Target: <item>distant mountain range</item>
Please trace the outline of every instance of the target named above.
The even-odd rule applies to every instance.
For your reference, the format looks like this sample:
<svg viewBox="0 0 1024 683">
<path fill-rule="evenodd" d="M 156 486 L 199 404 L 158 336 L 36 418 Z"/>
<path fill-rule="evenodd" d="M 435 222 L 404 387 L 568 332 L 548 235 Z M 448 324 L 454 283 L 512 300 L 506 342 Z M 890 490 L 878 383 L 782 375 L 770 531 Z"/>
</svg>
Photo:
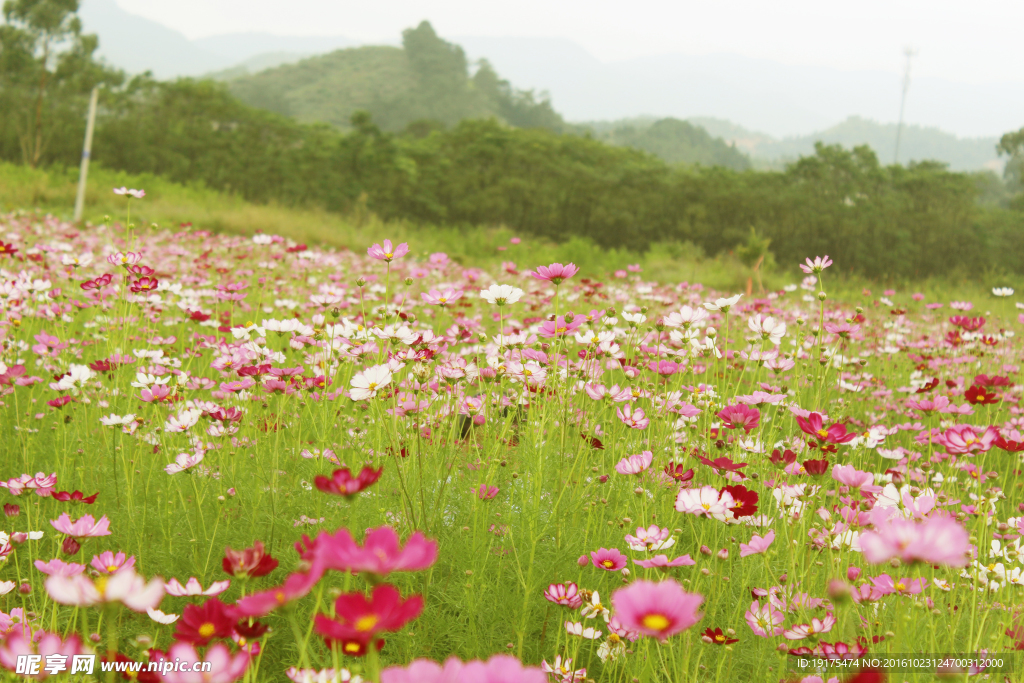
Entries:
<svg viewBox="0 0 1024 683">
<path fill-rule="evenodd" d="M 503 37 L 454 37 L 472 63 L 484 57 L 512 84 L 550 94 L 553 107 L 569 121 L 582 121 L 610 142 L 650 149 L 653 141 L 636 137 L 663 137 L 669 128 L 643 132 L 663 119 L 685 120 L 749 155 L 756 166 L 772 166 L 813 151 L 813 141 L 871 145 L 885 164 L 893 161 L 900 92 L 899 76 L 882 72 L 846 72 L 835 69 L 786 65 L 734 55 L 665 55 L 605 64 L 568 39 Z M 231 81 L 231 88 L 249 102 L 301 118 L 338 123 L 360 99 L 330 92 L 343 82 L 349 93 L 391 87 L 386 83 L 371 84 L 373 78 L 401 75 L 394 71 L 396 47 L 337 52 L 317 60 L 308 58 L 357 45 L 357 41 L 341 36 L 279 36 L 251 33 L 224 35 L 192 40 L 160 24 L 125 12 L 112 0 L 83 0 L 81 14 L 86 31 L 100 35 L 100 53 L 111 63 L 133 73 L 149 70 L 158 78 L 205 75 Z M 900 160 L 937 159 L 960 171 L 1001 167 L 994 148 L 996 136 L 1024 125 L 1024 83 L 963 84 L 923 78 L 912 81 L 907 109 L 908 121 L 901 142 Z M 658 153 L 672 161 L 693 136 L 674 125 L 675 153 L 662 148 Z M 381 70 L 362 71 L 353 53 L 374 54 Z M 615 135 L 614 129 L 632 128 L 634 133 Z M 952 129 L 973 137 L 960 137 L 943 131 Z M 260 93 L 261 85 L 275 85 Z"/>
</svg>

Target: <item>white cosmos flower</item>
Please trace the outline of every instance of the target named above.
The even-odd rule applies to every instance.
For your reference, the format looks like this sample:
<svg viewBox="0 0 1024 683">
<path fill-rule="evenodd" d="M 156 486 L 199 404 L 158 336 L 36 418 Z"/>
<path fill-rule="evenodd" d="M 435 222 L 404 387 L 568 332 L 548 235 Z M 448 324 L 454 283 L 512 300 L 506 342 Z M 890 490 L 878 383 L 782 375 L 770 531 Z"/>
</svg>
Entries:
<svg viewBox="0 0 1024 683">
<path fill-rule="evenodd" d="M 147 613 L 153 621 L 155 621 L 161 624 L 169 624 L 174 623 L 178 619 L 180 615 L 174 614 L 166 614 L 159 610 L 151 608 L 147 608 Z"/>
<path fill-rule="evenodd" d="M 1014 295 L 1014 289 L 1009 287 L 997 287 L 992 289 L 993 296 L 1002 297 L 1006 297 Z"/>
<path fill-rule="evenodd" d="M 197 424 L 203 412 L 197 409 L 184 409 L 176 416 L 170 416 L 165 425 L 165 431 L 172 432 L 184 432 Z"/>
<path fill-rule="evenodd" d="M 517 302 L 523 296 L 523 290 L 510 285 L 499 285 L 495 284 L 490 286 L 488 289 L 480 291 L 480 296 L 489 303 L 501 306 Z"/>
<path fill-rule="evenodd" d="M 353 377 L 350 383 L 352 387 L 350 394 L 351 399 L 358 401 L 374 397 L 379 389 L 389 384 L 392 378 L 392 373 L 387 365 L 377 365 L 366 369 Z"/>
<path fill-rule="evenodd" d="M 741 293 L 728 298 L 720 298 L 712 303 L 705 303 L 703 304 L 706 309 L 710 311 L 716 311 L 720 310 L 724 312 L 728 312 L 729 308 L 737 303 L 741 297 Z"/>
<path fill-rule="evenodd" d="M 759 335 L 762 339 L 766 339 L 776 346 L 780 345 L 781 341 L 787 330 L 786 323 L 769 316 L 763 318 L 759 313 L 748 320 L 748 327 L 755 333 Z"/>
</svg>

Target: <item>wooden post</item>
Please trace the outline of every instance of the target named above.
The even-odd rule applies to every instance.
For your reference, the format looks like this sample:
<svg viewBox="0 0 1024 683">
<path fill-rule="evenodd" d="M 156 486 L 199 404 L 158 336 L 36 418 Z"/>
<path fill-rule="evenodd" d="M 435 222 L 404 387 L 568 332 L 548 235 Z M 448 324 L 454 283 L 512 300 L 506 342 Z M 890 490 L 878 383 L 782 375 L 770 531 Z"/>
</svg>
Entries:
<svg viewBox="0 0 1024 683">
<path fill-rule="evenodd" d="M 81 222 L 84 208 L 87 178 L 98 99 L 99 86 L 93 88 L 91 95 L 83 150 L 80 169 L 80 175 L 74 211 L 74 222 Z"/>
</svg>

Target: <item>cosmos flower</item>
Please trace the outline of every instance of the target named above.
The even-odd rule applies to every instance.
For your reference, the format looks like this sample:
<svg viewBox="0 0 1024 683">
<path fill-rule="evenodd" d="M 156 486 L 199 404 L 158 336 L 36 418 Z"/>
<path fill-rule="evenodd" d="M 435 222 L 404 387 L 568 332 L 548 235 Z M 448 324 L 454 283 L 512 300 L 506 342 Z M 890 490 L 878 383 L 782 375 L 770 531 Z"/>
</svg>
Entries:
<svg viewBox="0 0 1024 683">
<path fill-rule="evenodd" d="M 705 599 L 701 595 L 688 593 L 674 580 L 668 579 L 658 583 L 638 579 L 627 587 L 615 591 L 612 597 L 612 605 L 617 619 L 626 628 L 664 641 L 669 637 L 689 628 L 698 622 L 702 616 L 697 610 Z"/>
</svg>

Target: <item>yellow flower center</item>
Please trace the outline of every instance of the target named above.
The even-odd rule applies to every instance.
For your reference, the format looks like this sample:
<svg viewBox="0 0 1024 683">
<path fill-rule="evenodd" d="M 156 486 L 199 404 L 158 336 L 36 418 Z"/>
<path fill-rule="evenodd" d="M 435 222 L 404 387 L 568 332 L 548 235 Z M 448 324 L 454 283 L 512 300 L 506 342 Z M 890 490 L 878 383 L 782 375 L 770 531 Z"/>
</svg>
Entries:
<svg viewBox="0 0 1024 683">
<path fill-rule="evenodd" d="M 371 614 L 359 618 L 354 625 L 357 631 L 371 631 L 379 621 L 377 616 Z"/>
<path fill-rule="evenodd" d="M 278 591 L 274 596 L 276 601 L 280 604 L 284 604 L 285 602 L 285 595 L 282 591 Z"/>
<path fill-rule="evenodd" d="M 204 638 L 208 638 L 212 636 L 216 631 L 216 627 L 211 623 L 204 623 L 198 630 L 199 635 Z"/>
<path fill-rule="evenodd" d="M 118 568 L 116 565 L 111 564 L 106 567 L 107 571 L 111 573 L 115 572 Z"/>
<path fill-rule="evenodd" d="M 377 383 L 370 383 L 368 387 L 368 388 L 370 391 L 374 391 L 377 387 Z"/>
<path fill-rule="evenodd" d="M 393 252 L 386 252 L 385 255 L 386 258 L 389 259 L 393 258 Z"/>
<path fill-rule="evenodd" d="M 824 429 L 820 429 L 816 432 L 818 436 L 823 439 L 828 437 L 828 431 Z"/>
<path fill-rule="evenodd" d="M 897 591 L 903 592 L 902 591 L 906 590 L 906 586 L 904 583 L 900 582 L 901 583 L 897 583 L 895 587 Z"/>
<path fill-rule="evenodd" d="M 669 619 L 663 615 L 659 614 L 648 614 L 642 618 L 641 622 L 644 627 L 651 630 L 662 631 L 668 627 L 670 623 Z"/>
<path fill-rule="evenodd" d="M 602 565 L 606 568 L 610 569 L 610 568 L 614 567 L 614 563 L 610 560 L 606 560 L 602 562 Z"/>
</svg>

